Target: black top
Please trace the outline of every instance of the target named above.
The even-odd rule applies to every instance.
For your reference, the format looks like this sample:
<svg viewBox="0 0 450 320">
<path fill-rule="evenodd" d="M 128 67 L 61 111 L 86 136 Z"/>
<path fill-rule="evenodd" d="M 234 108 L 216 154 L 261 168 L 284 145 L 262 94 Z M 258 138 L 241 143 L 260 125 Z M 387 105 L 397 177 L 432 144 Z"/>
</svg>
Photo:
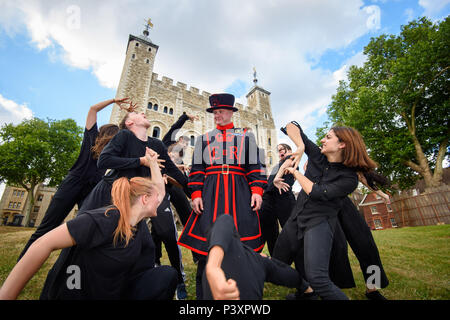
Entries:
<svg viewBox="0 0 450 320">
<path fill-rule="evenodd" d="M 79 177 L 84 181 L 88 183 L 95 184 L 100 181 L 102 177 L 105 173 L 106 169 L 97 169 L 97 160 L 93 158 L 93 154 L 91 148 L 95 145 L 95 141 L 99 133 L 96 122 L 89 131 L 86 127 L 85 129 L 83 139 L 80 152 L 78 158 L 70 170 L 69 174 Z"/>
<path fill-rule="evenodd" d="M 107 182 L 111 184 L 117 179 L 121 177 L 133 178 L 138 176 L 143 177 L 150 177 L 150 169 L 145 166 L 141 166 L 139 158 L 145 155 L 146 147 L 151 148 L 160 155 L 159 158 L 166 161 L 162 164 L 166 167 L 161 172 L 166 173 L 173 178 L 184 187 L 186 193 L 187 191 L 187 178 L 176 166 L 168 156 L 167 149 L 161 141 L 152 137 L 148 137 L 147 141 L 143 141 L 137 138 L 134 133 L 127 129 L 121 129 L 106 146 L 103 150 L 98 160 L 98 167 L 104 169 L 108 168 L 113 169 L 102 178 Z"/>
<path fill-rule="evenodd" d="M 299 229 L 298 238 L 302 239 L 304 230 L 320 223 L 325 220 L 333 219 L 329 222 L 334 222 L 341 207 L 344 198 L 349 194 L 355 190 L 358 184 L 358 178 L 355 170 L 346 166 L 341 163 L 330 163 L 327 159 L 321 152 L 320 148 L 309 139 L 298 124 L 294 123 L 300 130 L 301 136 L 305 145 L 305 153 L 308 157 L 308 164 L 305 172 L 305 176 L 314 183 L 312 190 L 308 196 L 302 188 L 298 196 L 295 208 L 297 222 Z"/>
<path fill-rule="evenodd" d="M 180 129 L 189 118 L 186 114 L 187 113 L 183 113 L 179 118 L 171 127 L 164 137 L 163 137 L 162 141 L 166 147 L 168 147 L 173 144 L 176 143 L 175 137 L 178 129 Z"/>
<path fill-rule="evenodd" d="M 65 266 L 77 266 L 81 277 L 80 288 L 68 288 L 67 283 L 75 284 L 74 279 L 76 272 L 65 267 L 52 286 L 56 296 L 52 299 L 122 299 L 123 291 L 129 279 L 144 270 L 154 267 L 155 246 L 144 219 L 136 225 L 133 237 L 125 248 L 124 241 L 119 241 L 115 247 L 113 243 L 114 232 L 117 227 L 120 214 L 117 209 L 110 210 L 105 216 L 106 207 L 88 211 L 67 222 L 67 227 L 70 234 L 75 240 L 77 249 L 67 262 Z"/>
<path fill-rule="evenodd" d="M 275 193 L 279 194 L 278 189 L 274 186 L 273 182 L 276 175 L 279 169 L 287 159 L 288 159 L 292 156 L 289 156 L 279 162 L 272 170 L 268 178 L 268 184 L 266 190 L 265 188 L 265 193 L 272 192 L 270 193 Z M 291 174 L 287 174 L 281 177 L 283 178 L 285 183 L 287 183 L 292 189 L 292 186 L 295 182 L 295 177 Z M 282 190 L 282 194 L 288 193 L 288 192 L 292 192 L 291 188 L 290 190 L 286 192 Z"/>
<path fill-rule="evenodd" d="M 219 245 L 224 251 L 224 256 L 221 267 L 225 274 L 227 279 L 232 279 L 236 281 L 240 294 L 240 300 L 261 300 L 263 296 L 264 281 L 293 288 L 300 284 L 300 278 L 298 272 L 286 264 L 273 258 L 264 257 L 253 251 L 253 249 L 242 243 L 234 225 L 232 216 L 223 214 L 217 218 L 208 236 L 209 246 L 208 251 L 214 246 Z M 205 274 L 203 280 L 204 294 L 204 298 L 208 300 L 213 299 Z"/>
</svg>

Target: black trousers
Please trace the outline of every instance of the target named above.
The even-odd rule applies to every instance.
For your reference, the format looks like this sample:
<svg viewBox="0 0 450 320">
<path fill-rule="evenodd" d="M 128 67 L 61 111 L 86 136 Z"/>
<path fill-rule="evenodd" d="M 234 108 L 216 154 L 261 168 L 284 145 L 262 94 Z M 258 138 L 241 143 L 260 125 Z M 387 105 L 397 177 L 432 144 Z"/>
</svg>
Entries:
<svg viewBox="0 0 450 320">
<path fill-rule="evenodd" d="M 174 206 L 177 212 L 183 226 L 185 225 L 192 211 L 192 208 L 188 199 L 182 188 L 180 188 L 175 186 L 171 186 L 167 188 L 167 193 L 169 193 L 170 197 L 170 201 Z"/>
<path fill-rule="evenodd" d="M 152 225 L 151 234 L 156 247 L 155 254 L 155 261 L 158 262 L 162 255 L 161 248 L 161 243 L 164 243 L 170 262 L 177 272 L 178 276 L 178 283 L 183 283 L 185 277 L 183 264 L 182 263 L 182 257 L 181 250 L 177 243 L 177 236 L 178 236 L 172 210 L 170 206 L 170 196 L 166 193 L 163 201 L 157 209 L 157 217 L 151 218 Z"/>
<path fill-rule="evenodd" d="M 339 212 L 338 217 L 339 221 L 347 241 L 359 262 L 362 273 L 366 282 L 372 273 L 367 271 L 369 266 L 377 266 L 380 271 L 380 280 L 381 288 L 387 287 L 389 283 L 387 276 L 384 270 L 378 250 L 371 231 L 362 215 L 358 211 L 349 198 L 343 201 L 343 209 Z M 338 241 L 343 238 L 338 238 L 337 241 Z"/>
<path fill-rule="evenodd" d="M 174 296 L 177 284 L 177 272 L 171 266 L 161 266 L 159 267 L 151 268 L 141 273 L 134 278 L 130 280 L 129 284 L 125 290 L 123 295 L 123 299 L 132 300 L 172 300 Z"/>
<path fill-rule="evenodd" d="M 269 252 L 272 257 L 273 253 L 274 247 L 279 234 L 279 229 L 278 222 L 282 228 L 283 228 L 291 213 L 295 205 L 295 197 L 292 191 L 284 192 L 280 195 L 277 190 L 269 192 L 263 194 L 263 200 L 260 213 L 260 222 L 263 241 L 267 243 Z"/>
<path fill-rule="evenodd" d="M 54 195 L 44 216 L 40 224 L 35 232 L 31 236 L 18 258 L 19 261 L 32 244 L 41 236 L 59 226 L 77 203 L 79 209 L 88 193 L 93 189 L 94 185 L 84 182 L 80 177 L 68 174 L 62 182 Z"/>
</svg>

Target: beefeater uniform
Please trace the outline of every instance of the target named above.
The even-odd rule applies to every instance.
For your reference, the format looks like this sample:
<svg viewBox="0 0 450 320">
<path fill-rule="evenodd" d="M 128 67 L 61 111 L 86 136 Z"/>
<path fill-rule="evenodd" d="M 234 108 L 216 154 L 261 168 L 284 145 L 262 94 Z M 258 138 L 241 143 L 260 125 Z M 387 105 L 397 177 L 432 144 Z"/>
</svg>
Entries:
<svg viewBox="0 0 450 320">
<path fill-rule="evenodd" d="M 196 197 L 202 197 L 204 210 L 200 216 L 192 212 L 178 240 L 178 244 L 204 256 L 208 255 L 207 236 L 208 232 L 218 217 L 223 214 L 231 215 L 242 242 L 258 252 L 262 250 L 264 244 L 262 240 L 258 211 L 253 211 L 251 207 L 251 197 L 254 192 L 262 196 L 267 183 L 265 171 L 261 162 L 259 152 L 254 135 L 246 130 L 234 127 L 233 122 L 225 126 L 218 126 L 213 130 L 197 138 L 193 158 L 192 167 L 187 184 L 193 201 Z M 234 96 L 230 94 L 216 94 L 209 97 L 211 107 L 207 109 L 208 113 L 221 108 L 237 111 L 238 109 L 234 107 Z"/>
</svg>

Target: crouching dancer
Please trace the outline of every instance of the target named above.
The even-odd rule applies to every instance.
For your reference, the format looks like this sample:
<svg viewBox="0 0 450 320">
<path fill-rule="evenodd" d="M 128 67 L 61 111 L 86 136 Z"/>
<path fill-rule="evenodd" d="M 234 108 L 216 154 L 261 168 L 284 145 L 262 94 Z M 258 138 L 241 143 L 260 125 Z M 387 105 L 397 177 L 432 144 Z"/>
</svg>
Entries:
<svg viewBox="0 0 450 320">
<path fill-rule="evenodd" d="M 13 269 L 0 290 L 0 299 L 15 299 L 33 275 L 37 272 L 53 250 L 77 246 L 63 268 L 59 269 L 59 274 L 51 275 L 52 271 L 48 275 L 45 286 L 48 292 L 47 299 L 172 299 L 177 285 L 177 273 L 172 267 L 166 266 L 154 268 L 154 244 L 144 218 L 156 216 L 157 209 L 165 194 L 165 188 L 157 160 L 158 154 L 151 149 L 147 157 L 152 178 L 135 177 L 131 179 L 123 177 L 115 181 L 112 187 L 112 206 L 91 210 L 60 226 L 47 233 L 34 242 Z"/>
<path fill-rule="evenodd" d="M 301 282 L 299 273 L 288 265 L 279 261 L 257 253 L 251 248 L 240 241 L 240 237 L 235 227 L 232 216 L 228 214 L 223 214 L 217 218 L 208 236 L 209 248 L 208 259 L 202 281 L 204 297 L 206 299 L 227 300 L 262 300 L 265 281 L 292 288 L 299 286 Z"/>
</svg>

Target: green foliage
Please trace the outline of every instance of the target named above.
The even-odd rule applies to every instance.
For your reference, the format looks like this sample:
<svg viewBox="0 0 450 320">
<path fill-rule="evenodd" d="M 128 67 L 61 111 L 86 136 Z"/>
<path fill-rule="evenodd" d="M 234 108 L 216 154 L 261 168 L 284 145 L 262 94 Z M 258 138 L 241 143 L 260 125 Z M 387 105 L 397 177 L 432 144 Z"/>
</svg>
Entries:
<svg viewBox="0 0 450 320">
<path fill-rule="evenodd" d="M 47 122 L 37 118 L 32 118 L 17 125 L 7 124 L 0 128 L 0 181 L 4 181 L 11 185 L 22 186 L 32 195 L 26 199 L 28 207 L 24 224 L 28 225 L 31 210 L 34 203 L 34 188 L 39 184 L 45 182 L 54 187 L 60 183 L 77 158 L 80 149 L 82 128 L 77 126 L 76 121 L 69 119 L 56 121 L 47 119 Z"/>
<path fill-rule="evenodd" d="M 424 18 L 402 27 L 399 36 L 384 35 L 372 39 L 364 50 L 367 60 L 362 67 L 351 66 L 348 73 L 348 82 L 341 81 L 327 111 L 329 118 L 332 122 L 354 127 L 362 134 L 372 158 L 380 164 L 380 171 L 391 178 L 403 188 L 410 186 L 419 178 L 437 167 L 442 168 L 442 160 L 450 154 L 448 146 L 450 134 L 449 127 L 450 104 L 449 100 L 450 76 L 450 16 L 436 25 Z M 318 136 L 324 132 L 330 124 L 326 123 L 316 131 Z M 442 156 L 438 157 L 440 149 Z"/>
<path fill-rule="evenodd" d="M 52 120 L 47 120 L 47 122 L 37 118 L 33 118 L 30 120 L 25 120 L 21 123 L 17 125 L 9 124 L 4 125 L 0 130 L 0 180 L 5 181 L 13 185 L 35 185 L 49 179 L 51 187 L 59 184 L 75 161 L 78 155 L 82 138 L 82 128 L 77 126 L 75 120 L 69 119 L 56 121 Z"/>
</svg>

